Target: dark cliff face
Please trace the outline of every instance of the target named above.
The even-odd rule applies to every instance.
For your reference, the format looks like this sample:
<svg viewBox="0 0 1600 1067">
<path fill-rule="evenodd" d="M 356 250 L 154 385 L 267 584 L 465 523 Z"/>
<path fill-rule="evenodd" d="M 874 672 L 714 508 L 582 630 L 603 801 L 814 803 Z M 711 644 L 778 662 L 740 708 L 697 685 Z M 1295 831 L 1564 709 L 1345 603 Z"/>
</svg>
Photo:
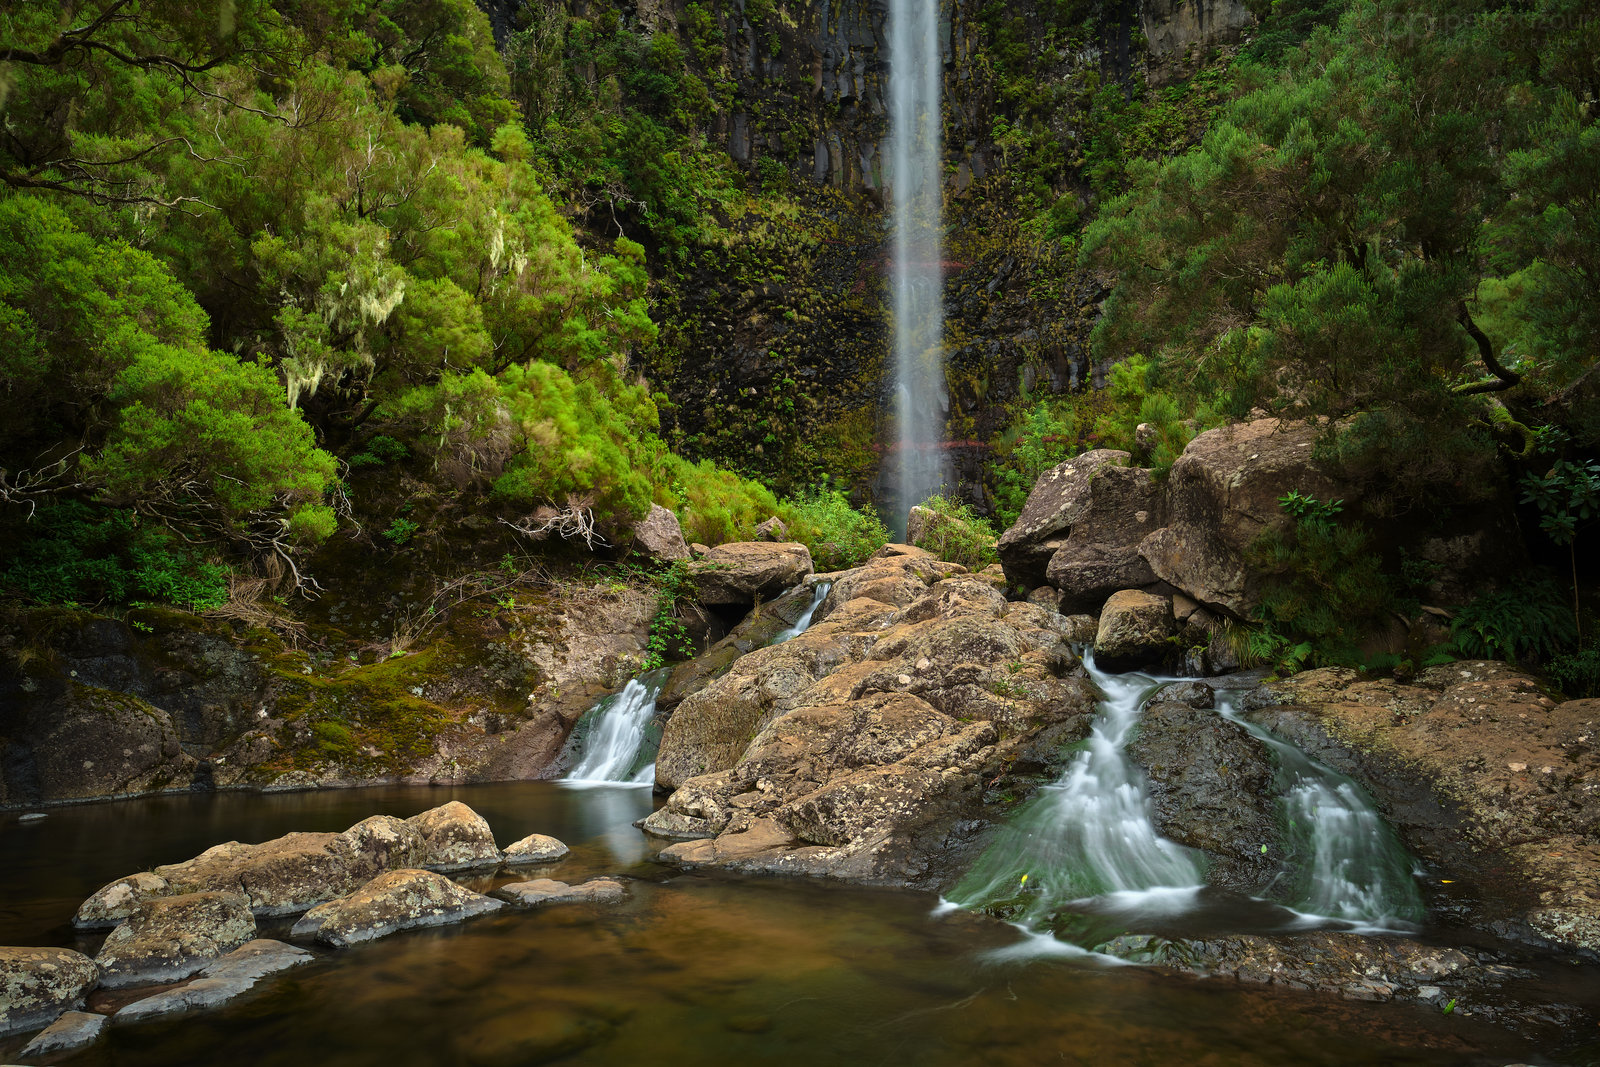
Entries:
<svg viewBox="0 0 1600 1067">
<path fill-rule="evenodd" d="M 875 480 L 893 387 L 883 376 L 889 341 L 886 306 L 889 224 L 886 208 L 888 0 L 569 0 L 573 15 L 592 19 L 615 10 L 619 24 L 646 38 L 669 33 L 682 41 L 686 68 L 722 93 L 699 131 L 746 173 L 754 203 L 717 219 L 728 240 L 673 266 L 655 258 L 654 318 L 663 326 L 661 340 L 640 369 L 666 397 L 662 429 L 680 450 L 750 470 L 786 491 L 828 475 L 868 490 Z M 944 259 L 948 404 L 945 429 L 962 496 L 983 507 L 982 466 L 991 442 L 1015 415 L 1019 400 L 1095 384 L 1086 341 L 1106 283 L 1077 270 L 1075 240 L 1041 232 L 1037 220 L 1051 204 L 1068 197 L 1071 218 L 1093 205 L 1089 185 L 1073 162 L 1085 151 L 1081 120 L 1098 85 L 1128 84 L 1133 67 L 1188 62 L 1199 49 L 1235 36 L 1251 17 L 1238 0 L 1206 0 L 1203 11 L 1152 0 L 1143 12 L 1130 0 L 1019 0 L 940 0 L 944 73 L 946 203 Z M 482 0 L 499 35 L 518 24 L 517 0 Z M 1047 168 L 1018 144 L 1029 139 L 1056 160 Z"/>
</svg>

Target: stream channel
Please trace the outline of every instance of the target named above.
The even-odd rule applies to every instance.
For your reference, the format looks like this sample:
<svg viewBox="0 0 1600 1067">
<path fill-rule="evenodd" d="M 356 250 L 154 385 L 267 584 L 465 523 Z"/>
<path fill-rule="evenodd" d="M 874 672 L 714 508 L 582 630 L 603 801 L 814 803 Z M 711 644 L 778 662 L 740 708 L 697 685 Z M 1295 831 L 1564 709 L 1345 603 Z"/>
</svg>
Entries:
<svg viewBox="0 0 1600 1067">
<path fill-rule="evenodd" d="M 645 754 L 620 752 L 575 777 L 609 774 L 625 782 L 524 782 L 449 787 L 395 786 L 299 793 L 178 795 L 56 808 L 37 823 L 0 815 L 0 944 L 70 946 L 93 954 L 101 937 L 74 932 L 69 920 L 81 900 L 115 876 L 192 856 L 223 840 L 260 841 L 295 830 L 339 831 L 372 814 L 408 815 L 456 799 L 483 814 L 503 844 L 533 832 L 555 835 L 573 847 L 567 859 L 537 872 L 463 880 L 479 892 L 518 878 L 547 875 L 572 883 L 607 873 L 636 879 L 624 904 L 506 911 L 459 926 L 404 933 L 336 953 L 272 978 L 222 1009 L 112 1028 L 96 1046 L 50 1062 L 125 1067 L 228 1061 L 243 1065 L 774 1063 L 1496 1064 L 1549 1062 L 1530 1041 L 1478 1020 L 1408 1003 L 1355 1003 L 1334 997 L 1183 977 L 1108 960 L 1038 932 L 1044 914 L 1070 900 L 1089 921 L 1183 937 L 1219 932 L 1388 926 L 1427 938 L 1429 931 L 1408 921 L 1417 902 L 1403 858 L 1398 871 L 1383 827 L 1335 827 L 1375 841 L 1376 857 L 1335 855 L 1312 833 L 1302 842 L 1309 882 L 1288 889 L 1297 905 L 1208 901 L 1195 858 L 1148 832 L 1141 785 L 1119 752 L 1152 679 L 1095 674 L 1107 698 L 1091 742 L 994 842 L 952 896 L 974 905 L 1014 891 L 1020 873 L 1034 872 L 1038 913 L 1009 926 L 924 893 L 810 881 L 687 873 L 653 862 L 657 844 L 632 826 L 658 803 L 642 784 Z M 1291 749 L 1280 754 L 1291 819 L 1326 809 L 1345 823 L 1363 818 L 1340 793 L 1354 786 L 1322 774 Z M 607 706 L 640 715 L 655 690 L 649 679 Z M 134 994 L 95 992 L 89 1008 L 112 1011 Z M 0 1061 L 13 1062 L 27 1037 L 0 1039 Z"/>
</svg>

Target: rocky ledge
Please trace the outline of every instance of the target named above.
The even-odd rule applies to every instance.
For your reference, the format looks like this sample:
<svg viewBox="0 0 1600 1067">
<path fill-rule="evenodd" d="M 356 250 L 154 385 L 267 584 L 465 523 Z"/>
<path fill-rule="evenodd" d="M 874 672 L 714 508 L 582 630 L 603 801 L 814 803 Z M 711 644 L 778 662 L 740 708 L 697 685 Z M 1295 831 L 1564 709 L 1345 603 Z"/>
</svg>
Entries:
<svg viewBox="0 0 1600 1067">
<path fill-rule="evenodd" d="M 944 871 L 939 857 L 961 844 L 983 806 L 984 785 L 999 776 L 1045 769 L 1088 730 L 1096 698 L 1068 641 L 1072 623 L 1037 604 L 1009 603 L 992 582 L 911 546 L 889 545 L 863 567 L 836 575 L 811 627 L 790 641 L 751 652 L 681 703 L 666 725 L 657 764 L 657 786 L 673 790 L 665 806 L 643 822 L 646 831 L 669 838 L 691 838 L 662 850 L 663 862 L 746 871 L 796 872 L 896 884 L 931 885 Z"/>
</svg>

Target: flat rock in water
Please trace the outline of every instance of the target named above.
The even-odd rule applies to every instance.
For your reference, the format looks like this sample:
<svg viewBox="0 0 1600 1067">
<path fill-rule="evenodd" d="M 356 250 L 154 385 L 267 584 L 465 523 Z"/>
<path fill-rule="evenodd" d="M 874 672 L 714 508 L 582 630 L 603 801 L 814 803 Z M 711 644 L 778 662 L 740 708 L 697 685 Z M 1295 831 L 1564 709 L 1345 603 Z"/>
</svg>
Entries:
<svg viewBox="0 0 1600 1067">
<path fill-rule="evenodd" d="M 256 916 L 286 916 L 301 913 L 314 905 L 352 891 L 383 871 L 423 864 L 429 849 L 423 833 L 408 821 L 389 816 L 373 816 L 340 833 L 292 833 L 256 845 L 233 841 L 216 845 L 192 859 L 121 878 L 103 887 L 82 904 L 73 922 L 82 929 L 112 926 L 130 916 L 141 901 L 202 891 L 244 892 Z"/>
<path fill-rule="evenodd" d="M 99 977 L 99 968 L 91 958 L 72 950 L 55 948 L 3 947 L 0 951 L 0 1034 L 46 1025 L 63 1011 L 80 1005 L 85 994 L 93 989 Z"/>
<path fill-rule="evenodd" d="M 306 950 L 271 939 L 255 939 L 206 966 L 197 979 L 181 987 L 166 990 L 125 1006 L 116 1013 L 116 1021 L 120 1023 L 189 1010 L 217 1006 L 249 990 L 260 978 L 314 960 L 314 955 Z"/>
<path fill-rule="evenodd" d="M 425 843 L 425 856 L 419 865 L 430 870 L 448 872 L 496 866 L 501 862 L 501 856 L 488 823 L 468 806 L 458 801 L 453 801 L 404 820 L 420 833 Z"/>
<path fill-rule="evenodd" d="M 52 1024 L 32 1039 L 22 1050 L 21 1055 L 28 1058 L 39 1057 L 51 1053 L 74 1049 L 90 1044 L 98 1038 L 108 1018 L 103 1015 L 78 1011 L 67 1011 L 60 1016 Z"/>
<path fill-rule="evenodd" d="M 257 928 L 246 897 L 239 893 L 202 892 L 141 902 L 127 921 L 110 932 L 95 960 L 101 968 L 101 984 L 108 988 L 176 981 L 197 973 L 210 962 L 255 938 Z"/>
<path fill-rule="evenodd" d="M 597 878 L 575 886 L 557 880 L 541 879 L 507 884 L 496 891 L 497 895 L 515 904 L 530 907 L 553 903 L 615 903 L 626 897 L 626 889 L 619 880 L 607 878 Z"/>
<path fill-rule="evenodd" d="M 308 912 L 291 930 L 291 937 L 311 937 L 337 947 L 373 940 L 407 929 L 455 923 L 503 907 L 501 902 L 471 891 L 432 871 L 403 869 L 382 874 L 350 895 L 321 905 Z"/>
<path fill-rule="evenodd" d="M 511 866 L 532 865 L 553 862 L 566 856 L 569 852 L 569 847 L 556 838 L 546 835 L 532 834 L 508 846 L 504 852 L 504 863 Z"/>
</svg>

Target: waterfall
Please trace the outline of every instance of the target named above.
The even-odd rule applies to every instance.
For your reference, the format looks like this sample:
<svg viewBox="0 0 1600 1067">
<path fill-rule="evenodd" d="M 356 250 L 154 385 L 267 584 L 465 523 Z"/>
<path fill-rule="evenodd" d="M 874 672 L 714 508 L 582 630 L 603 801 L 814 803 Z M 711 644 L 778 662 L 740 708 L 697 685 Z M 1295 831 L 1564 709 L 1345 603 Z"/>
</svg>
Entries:
<svg viewBox="0 0 1600 1067">
<path fill-rule="evenodd" d="M 621 692 L 602 699 L 583 716 L 574 732 L 573 744 L 582 754 L 564 782 L 574 785 L 652 785 L 654 781 L 654 754 L 659 736 L 650 744 L 650 727 L 656 711 L 656 698 L 666 679 L 666 671 L 656 671 L 629 681 Z"/>
<path fill-rule="evenodd" d="M 1412 870 L 1412 864 L 1399 840 L 1359 785 L 1262 728 L 1237 716 L 1231 693 L 1219 693 L 1218 711 L 1268 744 L 1278 760 L 1289 869 L 1273 890 L 1309 924 L 1333 920 L 1383 927 L 1420 921 L 1425 910 Z"/>
<path fill-rule="evenodd" d="M 654 728 L 657 696 L 671 673 L 664 668 L 630 680 L 621 692 L 601 699 L 581 717 L 567 746 L 579 754 L 576 764 L 562 781 L 569 786 L 654 785 L 654 759 L 660 740 L 659 729 Z M 808 607 L 794 624 L 780 632 L 771 643 L 782 643 L 806 631 L 829 591 L 830 583 L 817 583 Z"/>
<path fill-rule="evenodd" d="M 1219 692 L 1218 711 L 1270 746 L 1279 765 L 1280 812 L 1285 830 L 1286 868 L 1261 897 L 1227 904 L 1205 886 L 1203 856 L 1160 836 L 1152 821 L 1143 774 L 1124 751 L 1147 700 L 1165 683 L 1140 674 L 1109 675 L 1096 669 L 1086 655 L 1090 675 L 1102 695 L 1097 723 L 1063 773 L 1004 826 L 970 872 L 949 893 L 949 904 L 989 910 L 1031 931 L 1027 952 L 1044 951 L 1036 932 L 1050 930 L 1083 946 L 1095 945 L 1133 925 L 1197 920 L 1208 910 L 1229 929 L 1286 929 L 1331 927 L 1375 932 L 1405 930 L 1424 916 L 1423 904 L 1404 848 L 1360 786 L 1256 725 L 1236 716 L 1229 693 Z"/>
<path fill-rule="evenodd" d="M 1159 835 L 1152 822 L 1142 773 L 1123 751 L 1147 698 L 1163 683 L 1139 674 L 1112 675 L 1096 670 L 1086 656 L 1092 678 L 1103 695 L 1099 718 L 1084 746 L 1054 785 L 1049 786 L 1005 827 L 974 868 L 951 893 L 951 900 L 966 906 L 998 907 L 1010 918 L 1029 927 L 1043 926 L 1071 903 L 1111 894 L 1141 894 L 1146 903 L 1179 906 L 1192 899 L 1205 882 L 1200 855 Z"/>
<path fill-rule="evenodd" d="M 772 644 L 781 644 L 803 633 L 809 628 L 816 613 L 827 596 L 832 583 L 820 582 L 815 585 L 812 598 L 807 608 L 796 622 L 782 631 L 773 639 Z"/>
<path fill-rule="evenodd" d="M 895 371 L 894 418 L 897 428 L 890 494 L 893 521 L 902 522 L 910 508 L 942 489 L 947 478 L 942 446 L 946 403 L 943 364 L 942 277 L 942 189 L 943 185 L 941 87 L 942 61 L 939 27 L 939 0 L 890 0 L 889 81 L 891 160 L 890 190 L 893 219 L 892 282 L 892 324 Z"/>
</svg>

